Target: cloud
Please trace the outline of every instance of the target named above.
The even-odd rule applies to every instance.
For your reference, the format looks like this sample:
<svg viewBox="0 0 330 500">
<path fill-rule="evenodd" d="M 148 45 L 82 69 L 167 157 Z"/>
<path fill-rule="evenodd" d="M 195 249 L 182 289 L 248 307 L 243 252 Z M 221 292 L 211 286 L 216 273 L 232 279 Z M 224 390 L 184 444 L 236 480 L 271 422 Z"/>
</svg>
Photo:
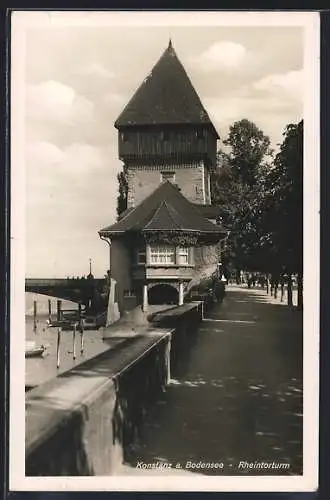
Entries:
<svg viewBox="0 0 330 500">
<path fill-rule="evenodd" d="M 301 120 L 301 107 L 299 101 L 292 99 L 289 95 L 285 95 L 281 92 L 265 93 L 257 90 L 253 86 L 243 86 L 239 89 L 232 92 L 227 93 L 225 97 L 213 98 L 209 98 L 205 99 L 205 105 L 215 125 L 219 131 L 222 138 L 227 134 L 229 126 L 235 122 L 244 118 L 250 120 L 263 130 L 265 134 L 270 136 L 274 148 L 282 139 L 282 133 L 287 123 Z"/>
<path fill-rule="evenodd" d="M 231 69 L 236 68 L 244 62 L 247 56 L 247 50 L 243 45 L 229 41 L 222 41 L 213 44 L 198 56 L 193 58 L 192 61 L 202 69 L 209 71 L 216 71 L 219 69 Z"/>
<path fill-rule="evenodd" d="M 27 164 L 28 165 L 40 166 L 60 164 L 65 156 L 62 150 L 54 144 L 46 141 L 40 141 L 28 145 L 26 150 Z"/>
<path fill-rule="evenodd" d="M 82 143 L 74 143 L 62 148 L 50 142 L 44 141 L 36 141 L 28 146 L 26 151 L 27 167 L 26 205 L 27 209 L 27 269 L 39 269 L 45 276 L 69 274 L 80 274 L 89 256 L 99 256 L 94 268 L 101 277 L 108 261 L 108 247 L 98 239 L 97 231 L 115 220 L 118 186 L 116 175 L 122 165 L 112 157 L 111 147 L 98 147 Z"/>
<path fill-rule="evenodd" d="M 57 122 L 69 125 L 81 124 L 91 119 L 93 113 L 94 107 L 93 103 L 84 97 L 76 93 L 74 89 L 57 81 L 51 80 L 28 86 L 27 91 L 27 117 L 36 120 L 41 120 L 52 123 Z"/>
<path fill-rule="evenodd" d="M 87 64 L 79 68 L 75 71 L 75 74 L 83 76 L 91 76 L 95 78 L 97 78 L 109 80 L 113 79 L 115 77 L 114 73 L 101 64 L 94 62 L 89 63 L 91 64 Z"/>
<path fill-rule="evenodd" d="M 109 92 L 104 95 L 103 101 L 104 103 L 107 107 L 112 107 L 116 109 L 121 106 L 123 107 L 128 101 L 128 100 L 127 96 L 114 92 Z"/>
<path fill-rule="evenodd" d="M 28 178 L 32 188 L 41 183 L 42 187 L 48 184 L 51 188 L 57 185 L 62 185 L 66 190 L 66 186 L 71 190 L 87 181 L 89 176 L 94 177 L 101 174 L 109 170 L 109 162 L 112 149 L 109 147 L 97 147 L 89 144 L 81 143 L 73 143 L 61 149 L 56 145 L 46 141 L 37 141 L 28 145 L 26 152 Z M 120 165 L 118 161 L 118 168 L 110 169 L 110 174 L 114 178 Z M 36 190 L 37 189 L 33 189 L 33 194 Z"/>
<path fill-rule="evenodd" d="M 291 71 L 286 73 L 280 74 L 271 74 L 257 81 L 253 85 L 254 89 L 263 91 L 271 93 L 278 92 L 276 93 L 283 92 L 290 94 L 290 96 L 300 99 L 302 98 L 303 76 L 303 71 L 302 70 L 298 71 Z"/>
</svg>

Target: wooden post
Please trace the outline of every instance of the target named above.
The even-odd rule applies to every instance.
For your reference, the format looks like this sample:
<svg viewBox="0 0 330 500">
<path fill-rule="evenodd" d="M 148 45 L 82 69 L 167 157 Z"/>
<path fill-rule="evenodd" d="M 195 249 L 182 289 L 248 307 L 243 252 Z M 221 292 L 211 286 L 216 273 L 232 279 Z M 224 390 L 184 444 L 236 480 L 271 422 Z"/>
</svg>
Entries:
<svg viewBox="0 0 330 500">
<path fill-rule="evenodd" d="M 82 315 L 82 310 L 81 305 L 79 302 L 78 309 L 79 322 L 80 338 L 80 351 L 81 355 L 83 354 L 84 350 L 84 325 Z"/>
<path fill-rule="evenodd" d="M 284 278 L 282 277 L 280 282 L 281 292 L 280 301 L 283 302 L 284 296 Z"/>
<path fill-rule="evenodd" d="M 48 309 L 49 321 L 51 324 L 51 316 L 52 312 L 51 307 L 51 299 L 48 299 Z"/>
<path fill-rule="evenodd" d="M 80 326 L 82 315 L 82 307 L 80 302 L 78 305 L 78 312 L 79 328 Z"/>
<path fill-rule="evenodd" d="M 77 359 L 76 358 L 76 331 L 77 325 L 75 322 L 73 325 L 73 360 Z"/>
<path fill-rule="evenodd" d="M 81 339 L 80 346 L 80 350 L 81 356 L 84 352 L 84 332 L 83 327 L 80 334 L 80 341 Z"/>
<path fill-rule="evenodd" d="M 292 307 L 293 303 L 292 298 L 292 275 L 290 274 L 288 274 L 287 292 L 287 305 L 290 307 Z"/>
<path fill-rule="evenodd" d="M 61 308 L 62 302 L 61 300 L 57 300 L 57 321 L 60 321 L 61 319 Z"/>
<path fill-rule="evenodd" d="M 33 330 L 36 335 L 37 329 L 37 302 L 38 301 L 34 300 L 34 323 Z"/>
<path fill-rule="evenodd" d="M 60 366 L 60 352 L 61 334 L 61 327 L 58 328 L 57 343 L 57 368 L 61 367 Z"/>
</svg>

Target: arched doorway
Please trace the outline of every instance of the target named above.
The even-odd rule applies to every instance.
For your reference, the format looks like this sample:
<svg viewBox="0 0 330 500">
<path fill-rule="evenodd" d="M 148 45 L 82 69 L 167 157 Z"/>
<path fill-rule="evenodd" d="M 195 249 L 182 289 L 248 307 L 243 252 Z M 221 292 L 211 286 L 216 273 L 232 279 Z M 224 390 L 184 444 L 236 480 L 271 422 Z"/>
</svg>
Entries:
<svg viewBox="0 0 330 500">
<path fill-rule="evenodd" d="M 177 290 L 174 286 L 167 284 L 158 284 L 151 287 L 148 292 L 148 302 L 150 305 L 173 304 L 178 304 L 179 295 Z"/>
</svg>

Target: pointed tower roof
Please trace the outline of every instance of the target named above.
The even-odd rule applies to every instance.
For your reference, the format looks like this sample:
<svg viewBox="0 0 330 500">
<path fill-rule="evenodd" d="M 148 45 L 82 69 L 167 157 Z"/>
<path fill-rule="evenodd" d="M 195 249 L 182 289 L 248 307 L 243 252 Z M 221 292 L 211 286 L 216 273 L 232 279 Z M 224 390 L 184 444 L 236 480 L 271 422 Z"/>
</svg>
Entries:
<svg viewBox="0 0 330 500">
<path fill-rule="evenodd" d="M 177 56 L 170 38 L 169 45 L 152 70 L 137 90 L 120 115 L 114 124 L 116 128 L 135 125 L 195 124 L 209 124 L 214 130 L 217 136 L 218 135 L 206 111 L 183 66 Z"/>
</svg>

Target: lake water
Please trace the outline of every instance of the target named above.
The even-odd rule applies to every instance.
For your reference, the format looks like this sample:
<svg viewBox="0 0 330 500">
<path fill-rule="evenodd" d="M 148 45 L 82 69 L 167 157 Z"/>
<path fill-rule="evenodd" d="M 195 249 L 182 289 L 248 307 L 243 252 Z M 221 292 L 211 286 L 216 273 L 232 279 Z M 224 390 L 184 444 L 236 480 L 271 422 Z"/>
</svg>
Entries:
<svg viewBox="0 0 330 500">
<path fill-rule="evenodd" d="M 85 330 L 84 335 L 84 351 L 82 355 L 80 352 L 80 332 L 76 333 L 76 360 L 73 359 L 73 338 L 72 331 L 62 331 L 61 336 L 61 347 L 60 366 L 58 370 L 57 365 L 57 328 L 48 328 L 46 324 L 48 317 L 48 299 L 51 299 L 53 315 L 54 319 L 56 315 L 56 297 L 50 297 L 39 294 L 34 294 L 26 292 L 26 332 L 25 336 L 26 340 L 35 341 L 37 345 L 45 344 L 48 347 L 42 357 L 29 358 L 25 358 L 25 386 L 35 386 L 53 378 L 62 373 L 103 352 L 109 348 L 109 345 L 102 341 L 102 333 L 98 330 Z M 35 334 L 33 327 L 33 301 L 37 300 L 37 330 Z M 62 300 L 62 309 L 77 308 L 77 304 Z"/>
</svg>

